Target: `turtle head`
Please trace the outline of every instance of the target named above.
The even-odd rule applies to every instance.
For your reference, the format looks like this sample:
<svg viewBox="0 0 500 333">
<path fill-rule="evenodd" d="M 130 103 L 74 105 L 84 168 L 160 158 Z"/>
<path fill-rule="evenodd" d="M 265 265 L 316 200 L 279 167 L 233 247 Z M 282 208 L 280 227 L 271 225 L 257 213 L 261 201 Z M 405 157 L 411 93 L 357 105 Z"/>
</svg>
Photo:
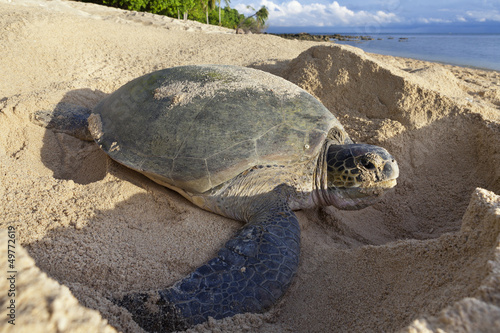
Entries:
<svg viewBox="0 0 500 333">
<path fill-rule="evenodd" d="M 326 154 L 327 201 L 337 207 L 341 209 L 351 210 L 364 208 L 375 203 L 389 189 L 393 188 L 396 184 L 396 180 L 399 174 L 399 170 L 398 165 L 394 158 L 383 148 L 376 146 L 365 144 L 351 144 L 337 145 L 333 144 L 328 147 Z"/>
</svg>

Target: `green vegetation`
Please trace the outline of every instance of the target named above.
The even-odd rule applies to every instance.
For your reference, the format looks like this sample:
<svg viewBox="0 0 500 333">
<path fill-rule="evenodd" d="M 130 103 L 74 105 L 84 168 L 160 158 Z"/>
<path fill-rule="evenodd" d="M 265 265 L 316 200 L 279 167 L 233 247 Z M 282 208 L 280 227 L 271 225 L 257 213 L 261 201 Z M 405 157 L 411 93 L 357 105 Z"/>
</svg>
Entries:
<svg viewBox="0 0 500 333">
<path fill-rule="evenodd" d="M 235 9 L 229 8 L 230 0 L 224 0 L 225 7 L 221 8 L 221 0 L 79 0 L 85 2 L 89 2 L 128 10 L 148 12 L 181 19 L 181 15 L 184 20 L 191 20 L 209 24 L 218 25 L 233 29 L 240 28 L 244 30 L 255 32 L 260 32 L 266 27 L 265 22 L 268 16 L 268 12 L 265 6 L 261 8 L 254 14 L 246 18 Z"/>
<path fill-rule="evenodd" d="M 247 31 L 256 32 L 260 32 L 267 27 L 265 23 L 267 19 L 269 14 L 268 9 L 264 6 L 263 6 L 252 15 L 239 22 L 238 28 L 241 28 Z M 250 9 L 255 10 L 252 6 L 246 6 Z"/>
</svg>

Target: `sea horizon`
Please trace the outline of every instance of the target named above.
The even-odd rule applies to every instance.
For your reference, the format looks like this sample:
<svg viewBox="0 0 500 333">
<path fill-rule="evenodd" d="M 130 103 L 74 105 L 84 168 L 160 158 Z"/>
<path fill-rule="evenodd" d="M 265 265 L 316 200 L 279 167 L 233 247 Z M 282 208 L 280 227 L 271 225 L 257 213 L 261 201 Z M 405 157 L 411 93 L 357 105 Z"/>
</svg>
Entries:
<svg viewBox="0 0 500 333">
<path fill-rule="evenodd" d="M 488 70 L 500 71 L 500 33 L 452 32 L 445 33 L 437 32 L 433 33 L 425 32 L 353 32 L 345 31 L 337 32 L 330 28 L 324 28 L 324 32 L 316 28 L 309 31 L 300 27 L 291 28 L 279 27 L 271 27 L 266 32 L 275 34 L 294 33 L 304 32 L 313 35 L 331 35 L 338 34 L 344 36 L 370 36 L 372 40 L 358 40 L 340 41 L 336 39 L 334 43 L 355 46 L 367 52 L 414 59 Z"/>
</svg>

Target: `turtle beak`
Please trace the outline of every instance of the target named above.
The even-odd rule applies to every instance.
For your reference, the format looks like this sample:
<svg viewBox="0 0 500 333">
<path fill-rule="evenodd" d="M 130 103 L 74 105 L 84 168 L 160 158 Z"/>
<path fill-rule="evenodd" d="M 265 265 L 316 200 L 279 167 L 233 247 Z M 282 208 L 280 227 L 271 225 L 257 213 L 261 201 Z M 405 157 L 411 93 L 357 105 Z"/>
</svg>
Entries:
<svg viewBox="0 0 500 333">
<path fill-rule="evenodd" d="M 380 186 L 386 186 L 386 188 L 390 188 L 394 187 L 397 183 L 397 179 L 399 176 L 399 167 L 395 159 L 393 158 L 386 162 L 382 171 L 382 174 L 386 181 L 382 181 L 379 185 Z"/>
</svg>

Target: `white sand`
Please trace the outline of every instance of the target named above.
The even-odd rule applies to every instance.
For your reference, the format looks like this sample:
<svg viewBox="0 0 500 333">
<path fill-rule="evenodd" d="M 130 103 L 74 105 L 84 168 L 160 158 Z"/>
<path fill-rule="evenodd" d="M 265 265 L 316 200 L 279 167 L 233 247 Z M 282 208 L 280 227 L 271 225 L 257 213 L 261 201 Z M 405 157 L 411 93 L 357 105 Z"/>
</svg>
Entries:
<svg viewBox="0 0 500 333">
<path fill-rule="evenodd" d="M 231 30 L 142 13 L 136 13 L 76 2 L 31 0 L 0 2 L 0 229 L 0 259 L 6 268 L 8 225 L 16 228 L 16 326 L 7 324 L 9 280 L 0 278 L 0 332 L 142 332 L 127 312 L 106 300 L 115 292 L 165 288 L 216 254 L 217 250 L 242 224 L 199 210 L 177 194 L 111 161 L 95 145 L 38 126 L 32 120 L 35 113 L 69 105 L 93 107 L 100 99 L 133 78 L 160 68 L 190 64 L 233 64 L 259 68 L 284 77 L 314 94 L 340 119 L 354 140 L 384 146 L 397 158 L 402 173 L 397 188 L 380 203 L 361 211 L 343 212 L 330 207 L 298 212 L 302 231 L 301 265 L 291 288 L 272 310 L 265 314 L 247 314 L 199 325 L 195 331 L 245 332 L 500 332 L 500 197 L 493 193 L 500 193 L 500 73 L 377 55 L 368 55 L 358 49 L 323 43 L 292 41 L 265 35 L 236 35 Z"/>
</svg>

